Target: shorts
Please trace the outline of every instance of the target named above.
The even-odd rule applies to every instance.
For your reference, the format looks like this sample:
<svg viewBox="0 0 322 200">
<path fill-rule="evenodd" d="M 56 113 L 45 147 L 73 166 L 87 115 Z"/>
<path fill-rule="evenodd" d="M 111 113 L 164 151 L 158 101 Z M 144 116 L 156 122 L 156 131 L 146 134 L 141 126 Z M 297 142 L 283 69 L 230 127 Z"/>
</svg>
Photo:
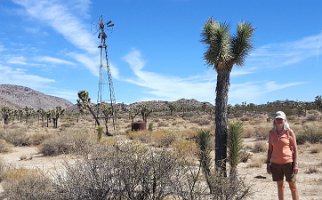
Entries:
<svg viewBox="0 0 322 200">
<path fill-rule="evenodd" d="M 284 175 L 286 177 L 286 181 L 289 182 L 295 182 L 296 180 L 296 174 L 294 174 L 293 169 L 293 163 L 281 164 L 279 164 L 271 163 L 271 170 L 273 181 L 281 181 L 284 179 Z"/>
</svg>

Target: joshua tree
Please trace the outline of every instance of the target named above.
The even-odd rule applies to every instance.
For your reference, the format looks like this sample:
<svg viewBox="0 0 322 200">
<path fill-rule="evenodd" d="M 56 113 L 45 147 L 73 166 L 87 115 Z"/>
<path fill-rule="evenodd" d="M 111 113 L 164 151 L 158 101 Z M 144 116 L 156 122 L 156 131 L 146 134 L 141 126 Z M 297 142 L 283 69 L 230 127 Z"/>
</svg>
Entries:
<svg viewBox="0 0 322 200">
<path fill-rule="evenodd" d="M 83 91 L 78 92 L 78 95 L 79 99 L 77 100 L 77 104 L 81 111 L 82 112 L 86 111 L 84 110 L 89 110 L 93 117 L 97 125 L 100 126 L 100 123 L 97 116 L 96 116 L 94 111 L 93 110 L 91 106 L 91 100 L 89 96 L 89 93 L 87 91 L 83 90 Z"/>
<path fill-rule="evenodd" d="M 53 110 L 52 111 L 52 116 L 54 128 L 58 128 L 58 120 L 61 115 L 63 115 L 63 114 L 65 110 L 63 109 L 59 106 L 58 106 Z"/>
<path fill-rule="evenodd" d="M 230 81 L 230 73 L 234 65 L 242 65 L 252 46 L 250 40 L 253 34 L 254 29 L 250 23 L 244 22 L 239 23 L 237 27 L 237 34 L 231 37 L 229 33 L 229 26 L 225 23 L 219 23 L 211 18 L 205 23 L 202 35 L 203 39 L 202 40 L 207 46 L 207 50 L 204 55 L 205 61 L 215 69 L 217 73 L 215 112 L 215 159 L 216 169 L 221 171 L 226 176 L 227 141 L 227 115 L 228 93 Z"/>
<path fill-rule="evenodd" d="M 6 107 L 2 107 L 1 110 L 2 117 L 5 125 L 7 125 L 9 122 L 9 118 L 11 110 L 9 107 L 5 106 Z"/>
<path fill-rule="evenodd" d="M 85 110 L 89 110 L 93 117 L 97 125 L 98 125 L 97 130 L 97 141 L 99 142 L 102 136 L 103 130 L 103 129 L 100 124 L 99 120 L 92 108 L 91 105 L 89 94 L 87 91 L 83 90 L 83 91 L 78 92 L 78 95 L 79 99 L 77 100 L 77 104 L 80 109 L 81 112 L 84 112 Z"/>
</svg>

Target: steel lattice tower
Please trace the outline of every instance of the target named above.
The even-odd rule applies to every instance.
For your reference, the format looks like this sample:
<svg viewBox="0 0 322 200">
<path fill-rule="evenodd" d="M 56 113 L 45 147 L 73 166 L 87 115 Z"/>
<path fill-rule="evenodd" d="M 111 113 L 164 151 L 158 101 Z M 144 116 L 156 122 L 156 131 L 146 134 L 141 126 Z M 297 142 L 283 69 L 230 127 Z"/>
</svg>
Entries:
<svg viewBox="0 0 322 200">
<path fill-rule="evenodd" d="M 111 111 L 114 131 L 118 131 L 116 129 L 116 108 L 115 110 L 116 102 L 114 88 L 113 84 L 111 71 L 108 60 L 108 50 L 106 42 L 107 36 L 104 29 L 105 25 L 107 26 L 105 27 L 112 27 L 115 25 L 110 21 L 105 24 L 103 22 L 102 16 L 100 16 L 99 24 L 100 32 L 98 36 L 101 40 L 101 44 L 97 47 L 100 49 L 100 57 L 99 78 L 99 86 L 98 97 L 97 101 L 98 105 L 104 103 L 109 103 L 111 107 Z M 105 53 L 105 56 L 106 64 L 104 67 L 103 60 L 103 49 Z M 101 114 L 99 108 L 98 109 L 98 118 Z M 105 92 L 106 88 L 108 88 L 109 95 L 106 95 L 107 91 L 106 90 Z"/>
</svg>

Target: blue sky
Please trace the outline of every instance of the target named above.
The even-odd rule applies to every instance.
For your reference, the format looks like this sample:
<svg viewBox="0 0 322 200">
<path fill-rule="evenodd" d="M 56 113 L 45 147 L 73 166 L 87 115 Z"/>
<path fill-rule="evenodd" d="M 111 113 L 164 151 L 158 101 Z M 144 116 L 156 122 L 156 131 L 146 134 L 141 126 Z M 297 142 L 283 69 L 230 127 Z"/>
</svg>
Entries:
<svg viewBox="0 0 322 200">
<path fill-rule="evenodd" d="M 250 22 L 255 28 L 253 40 L 254 48 L 246 59 L 242 67 L 235 66 L 231 76 L 229 95 L 229 104 L 239 104 L 243 102 L 261 104 L 277 100 L 314 101 L 315 97 L 322 94 L 322 22 L 322 0 L 279 0 L 260 1 L 256 0 L 238 1 L 192 0 L 24 0 L 0 0 L 0 84 L 16 84 L 26 86 L 44 93 L 66 98 L 75 104 L 78 90 L 88 90 L 93 102 L 97 102 L 99 71 L 99 43 L 97 25 L 100 14 L 105 22 L 112 20 L 115 25 L 112 29 L 106 29 L 109 61 L 112 73 L 116 101 L 127 103 L 148 100 L 177 100 L 181 98 L 193 99 L 215 103 L 216 72 L 204 60 L 203 55 L 207 48 L 201 41 L 202 28 L 208 18 L 212 17 L 220 22 L 227 22 L 230 26 L 231 34 L 235 33 L 237 23 L 241 21 Z M 103 93 L 108 95 L 107 88 Z"/>
</svg>

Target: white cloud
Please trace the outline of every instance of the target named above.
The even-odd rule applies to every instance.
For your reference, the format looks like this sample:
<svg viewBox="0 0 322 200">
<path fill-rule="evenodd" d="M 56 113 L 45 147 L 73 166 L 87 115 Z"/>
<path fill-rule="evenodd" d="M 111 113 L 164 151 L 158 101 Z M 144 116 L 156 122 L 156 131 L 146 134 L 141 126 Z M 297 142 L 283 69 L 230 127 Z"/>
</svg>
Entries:
<svg viewBox="0 0 322 200">
<path fill-rule="evenodd" d="M 35 19 L 43 22 L 50 26 L 72 44 L 79 49 L 85 51 L 84 53 L 72 52 L 69 55 L 87 68 L 93 75 L 98 76 L 99 64 L 98 52 L 97 45 L 97 37 L 88 31 L 88 25 L 84 25 L 80 18 L 88 15 L 88 9 L 91 3 L 91 0 L 62 0 L 64 1 L 56 0 L 57 1 L 45 0 L 40 1 L 36 0 L 14 0 L 15 3 L 23 7 L 28 15 Z M 56 58 L 45 57 L 40 60 L 60 64 L 71 64 L 73 63 Z M 118 78 L 118 69 L 111 65 L 110 64 L 111 72 L 114 78 Z"/>
<path fill-rule="evenodd" d="M 239 84 L 232 84 L 230 88 L 229 95 L 229 102 L 233 104 L 243 102 L 243 101 L 255 103 L 261 103 L 260 99 L 266 95 L 270 95 L 272 93 L 276 91 L 284 90 L 288 88 L 296 86 L 305 84 L 305 82 L 300 82 L 282 83 L 278 83 L 274 81 L 269 81 L 265 82 L 247 82 Z"/>
<path fill-rule="evenodd" d="M 23 56 L 15 56 L 17 57 L 12 57 L 7 60 L 7 63 L 10 64 L 25 65 L 27 64 L 27 59 Z"/>
<path fill-rule="evenodd" d="M 144 70 L 145 61 L 142 58 L 140 51 L 134 50 L 124 57 L 124 59 L 130 66 L 136 78 L 129 78 L 125 80 L 128 82 L 146 89 L 146 96 L 140 100 L 150 100 L 154 99 L 165 100 L 176 100 L 180 98 L 192 98 L 204 101 L 213 102 L 215 101 L 216 73 L 214 70 L 210 70 L 205 74 L 201 76 L 196 76 L 183 78 L 171 76 L 162 75 L 147 71 Z M 229 89 L 229 102 L 233 104 L 245 101 L 257 103 L 262 97 L 275 91 L 281 90 L 303 84 L 305 82 L 278 83 L 273 81 L 261 82 L 247 82 L 239 84 L 231 84 Z M 254 73 L 254 68 L 246 70 L 236 70 L 232 72 L 232 76 L 239 76 Z"/>
<path fill-rule="evenodd" d="M 285 66 L 298 63 L 310 58 L 315 57 L 320 57 L 322 54 L 321 48 L 322 46 L 322 33 L 315 35 L 311 36 L 298 40 L 290 42 L 282 43 L 271 44 L 265 45 L 254 50 L 254 51 L 247 59 L 247 63 L 250 65 L 263 68 L 263 67 L 267 67 L 272 68 Z"/>
<path fill-rule="evenodd" d="M 13 84 L 26 86 L 32 88 L 38 89 L 47 87 L 47 85 L 55 82 L 55 80 L 39 76 L 38 75 L 28 74 L 25 70 L 21 69 L 14 69 L 10 67 L 6 66 L 0 64 L 0 82 L 3 83 L 8 83 Z"/>
<path fill-rule="evenodd" d="M 197 76 L 184 78 L 176 77 L 171 77 L 157 74 L 152 72 L 144 71 L 144 61 L 139 50 L 134 50 L 124 57 L 124 59 L 130 66 L 134 73 L 137 78 L 132 78 L 126 79 L 126 81 L 139 86 L 143 87 L 147 89 L 147 96 L 142 99 L 143 100 L 155 99 L 156 98 L 162 100 L 176 100 L 182 98 L 186 98 L 205 99 L 211 101 L 213 100 L 214 86 L 214 82 L 207 76 L 203 77 Z M 212 94 L 209 94 L 209 91 L 212 91 Z"/>
<path fill-rule="evenodd" d="M 35 60 L 39 62 L 42 62 L 56 64 L 72 65 L 74 65 L 74 63 L 69 61 L 58 58 L 47 56 L 44 56 L 40 57 L 35 57 Z"/>
<path fill-rule="evenodd" d="M 28 1 L 14 1 L 18 4 L 24 7 L 29 15 L 36 19 L 44 22 L 51 26 L 58 32 L 62 35 L 75 46 L 89 53 L 96 53 L 97 47 L 93 35 L 84 28 L 85 27 L 78 18 L 75 17 L 66 6 L 58 3 L 54 1 L 46 1 L 30 0 Z"/>
<path fill-rule="evenodd" d="M 63 98 L 68 100 L 73 103 L 76 103 L 77 97 L 78 99 L 77 92 L 78 91 L 71 90 L 67 90 L 59 88 L 60 89 L 51 88 L 53 89 L 51 89 L 47 92 L 46 93 L 46 94 L 54 96 Z"/>
</svg>

